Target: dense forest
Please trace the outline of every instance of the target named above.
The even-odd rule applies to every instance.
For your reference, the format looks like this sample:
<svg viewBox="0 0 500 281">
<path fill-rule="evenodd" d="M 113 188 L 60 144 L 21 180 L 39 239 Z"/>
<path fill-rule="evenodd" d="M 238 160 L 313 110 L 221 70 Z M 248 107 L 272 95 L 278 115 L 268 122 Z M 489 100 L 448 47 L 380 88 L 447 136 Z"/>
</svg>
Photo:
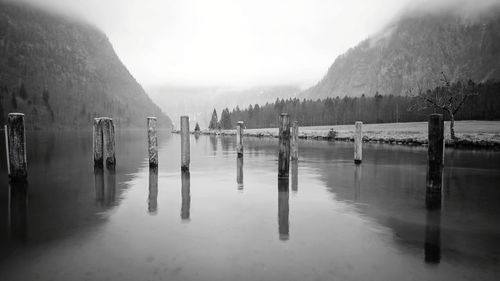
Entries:
<svg viewBox="0 0 500 281">
<path fill-rule="evenodd" d="M 384 123 L 405 122 L 424 121 L 430 113 L 438 112 L 444 114 L 448 118 L 447 114 L 436 109 L 415 110 L 411 109 L 417 98 L 409 95 L 396 96 L 392 95 L 382 95 L 377 93 L 372 97 L 339 97 L 313 100 L 309 99 L 278 99 L 273 103 L 249 105 L 246 109 L 235 108 L 231 110 L 227 108 L 222 111 L 219 119 L 217 119 L 217 113 L 214 109 L 209 129 L 228 129 L 235 128 L 237 121 L 244 121 L 247 128 L 256 128 L 277 127 L 279 113 L 285 112 L 291 115 L 291 120 L 297 120 L 301 126 L 339 125 L 344 124 L 352 124 L 358 120 L 367 123 Z M 477 95 L 470 96 L 455 116 L 455 120 L 500 120 L 500 82 L 490 82 L 477 85 Z"/>
</svg>

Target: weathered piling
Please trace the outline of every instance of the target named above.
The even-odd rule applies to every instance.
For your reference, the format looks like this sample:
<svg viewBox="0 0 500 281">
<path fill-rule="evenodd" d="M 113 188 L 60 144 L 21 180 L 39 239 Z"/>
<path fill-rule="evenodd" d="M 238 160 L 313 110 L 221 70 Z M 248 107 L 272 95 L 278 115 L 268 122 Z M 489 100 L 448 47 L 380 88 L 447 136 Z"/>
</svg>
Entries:
<svg viewBox="0 0 500 281">
<path fill-rule="evenodd" d="M 157 167 L 158 165 L 158 153 L 157 132 L 157 118 L 155 117 L 147 117 L 148 137 L 148 142 L 149 162 L 149 166 L 152 167 Z"/>
<path fill-rule="evenodd" d="M 236 146 L 237 153 L 237 157 L 243 157 L 243 145 L 242 141 L 243 135 L 243 130 L 244 122 L 242 121 L 238 121 L 236 129 L 236 140 L 237 148 Z"/>
<path fill-rule="evenodd" d="M 292 126 L 291 141 L 291 159 L 293 160 L 297 160 L 298 158 L 298 142 L 299 132 L 298 121 L 294 121 Z"/>
<path fill-rule="evenodd" d="M 103 117 L 100 122 L 102 123 L 103 149 L 103 157 L 107 167 L 110 168 L 115 167 L 116 162 L 115 151 L 115 127 L 112 118 Z"/>
<path fill-rule="evenodd" d="M 181 136 L 181 170 L 186 171 L 190 170 L 189 169 L 190 159 L 190 146 L 189 117 L 187 116 L 181 116 L 180 118 Z"/>
<path fill-rule="evenodd" d="M 289 239 L 289 183 L 288 179 L 278 179 L 278 224 L 279 240 L 285 241 Z"/>
<path fill-rule="evenodd" d="M 428 165 L 426 185 L 427 187 L 427 191 L 431 193 L 441 193 L 442 187 L 442 176 L 444 160 L 444 125 L 443 116 L 440 114 L 432 114 L 429 116 L 428 127 Z"/>
<path fill-rule="evenodd" d="M 97 167 L 102 167 L 103 165 L 103 138 L 102 127 L 101 118 L 94 118 L 93 127 L 93 146 L 94 162 L 94 166 Z"/>
<path fill-rule="evenodd" d="M 8 115 L 7 124 L 5 128 L 6 130 L 7 162 L 8 170 L 8 174 L 12 182 L 13 181 L 22 181 L 26 180 L 27 176 L 27 165 L 26 146 L 24 114 L 20 113 L 9 113 Z"/>
<path fill-rule="evenodd" d="M 288 180 L 289 174 L 290 149 L 290 126 L 289 115 L 285 113 L 281 113 L 279 120 L 279 147 L 278 170 L 278 178 L 287 178 Z"/>
<path fill-rule="evenodd" d="M 181 193 L 182 197 L 181 214 L 181 219 L 184 220 L 189 220 L 190 218 L 190 199 L 191 201 L 190 192 L 190 172 L 188 171 L 182 171 L 181 174 L 181 180 L 182 188 Z"/>
<path fill-rule="evenodd" d="M 158 167 L 156 166 L 154 167 L 150 167 L 149 170 L 149 184 L 148 205 L 148 213 L 151 215 L 155 215 L 157 214 L 158 206 L 157 200 L 158 194 Z"/>
<path fill-rule="evenodd" d="M 238 190 L 242 190 L 243 188 L 243 159 L 242 157 L 238 157 L 237 160 L 237 177 L 236 182 L 237 180 L 237 186 Z"/>
<path fill-rule="evenodd" d="M 362 134 L 362 122 L 358 120 L 355 124 L 354 144 L 354 162 L 359 165 L 362 161 L 362 141 L 363 143 Z"/>
</svg>

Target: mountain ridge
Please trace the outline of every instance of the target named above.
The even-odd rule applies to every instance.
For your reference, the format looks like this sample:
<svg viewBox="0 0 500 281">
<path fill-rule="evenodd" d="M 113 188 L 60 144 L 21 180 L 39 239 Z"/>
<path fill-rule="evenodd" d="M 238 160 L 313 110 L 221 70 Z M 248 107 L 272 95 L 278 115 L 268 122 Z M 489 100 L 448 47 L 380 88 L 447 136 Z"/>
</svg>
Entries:
<svg viewBox="0 0 500 281">
<path fill-rule="evenodd" d="M 303 98 L 322 98 L 340 96 L 372 96 L 376 94 L 395 95 L 405 94 L 406 91 L 419 85 L 432 89 L 439 81 L 440 73 L 444 72 L 451 80 L 458 79 L 472 79 L 477 82 L 500 80 L 500 9 L 491 9 L 486 16 L 464 17 L 452 12 L 430 13 L 412 13 L 405 15 L 394 21 L 379 32 L 361 42 L 356 46 L 336 58 L 324 77 L 315 85 L 298 95 Z"/>
<path fill-rule="evenodd" d="M 113 117 L 118 128 L 143 127 L 146 116 L 152 115 L 158 117 L 162 126 L 167 129 L 171 127 L 171 121 L 152 100 L 120 60 L 106 35 L 96 27 L 83 21 L 49 12 L 31 5 L 0 1 L 0 117 L 2 122 L 8 112 L 20 111 L 26 114 L 26 124 L 29 129 L 59 129 L 90 128 L 94 117 L 103 116 Z"/>
</svg>

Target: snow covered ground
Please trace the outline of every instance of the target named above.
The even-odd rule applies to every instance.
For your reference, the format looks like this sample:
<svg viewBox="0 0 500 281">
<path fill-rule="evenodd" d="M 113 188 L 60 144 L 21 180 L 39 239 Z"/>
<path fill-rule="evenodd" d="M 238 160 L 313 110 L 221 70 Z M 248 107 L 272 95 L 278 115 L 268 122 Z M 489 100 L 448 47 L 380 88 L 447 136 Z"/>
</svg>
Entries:
<svg viewBox="0 0 500 281">
<path fill-rule="evenodd" d="M 363 137 L 365 141 L 404 144 L 422 145 L 427 143 L 427 122 L 412 122 L 408 123 L 400 123 L 366 124 L 363 125 Z M 454 146 L 488 147 L 495 148 L 500 148 L 500 121 L 455 121 L 455 132 L 458 140 L 454 142 L 450 140 L 449 126 L 449 122 L 445 122 L 445 136 L 447 145 Z M 308 139 L 353 140 L 354 124 L 350 125 L 314 126 L 299 128 L 299 137 Z M 261 129 L 246 129 L 244 134 L 247 136 L 264 137 L 278 137 L 278 128 L 263 128 Z M 231 135 L 235 134 L 235 130 L 224 130 L 219 133 L 226 135 Z M 215 133 L 206 131 L 202 133 L 208 134 Z M 335 133 L 328 135 L 332 129 Z"/>
</svg>

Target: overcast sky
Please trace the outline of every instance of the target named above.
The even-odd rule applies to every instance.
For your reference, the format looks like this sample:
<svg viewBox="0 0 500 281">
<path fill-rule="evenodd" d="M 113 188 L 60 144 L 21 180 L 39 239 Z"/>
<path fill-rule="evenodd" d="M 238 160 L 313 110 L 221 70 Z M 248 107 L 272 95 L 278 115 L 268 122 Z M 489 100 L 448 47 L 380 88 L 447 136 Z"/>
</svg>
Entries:
<svg viewBox="0 0 500 281">
<path fill-rule="evenodd" d="M 310 86 L 320 80 L 336 57 L 380 29 L 396 16 L 407 4 L 417 5 L 425 0 L 220 0 L 22 0 L 33 2 L 81 17 L 94 24 L 106 33 L 120 58 L 137 80 L 146 87 L 161 85 L 192 86 L 222 86 L 243 87 L 259 85 L 294 84 L 303 87 Z M 499 0 L 480 0 L 480 2 L 490 2 Z M 448 3 L 455 0 L 440 0 Z"/>
</svg>

